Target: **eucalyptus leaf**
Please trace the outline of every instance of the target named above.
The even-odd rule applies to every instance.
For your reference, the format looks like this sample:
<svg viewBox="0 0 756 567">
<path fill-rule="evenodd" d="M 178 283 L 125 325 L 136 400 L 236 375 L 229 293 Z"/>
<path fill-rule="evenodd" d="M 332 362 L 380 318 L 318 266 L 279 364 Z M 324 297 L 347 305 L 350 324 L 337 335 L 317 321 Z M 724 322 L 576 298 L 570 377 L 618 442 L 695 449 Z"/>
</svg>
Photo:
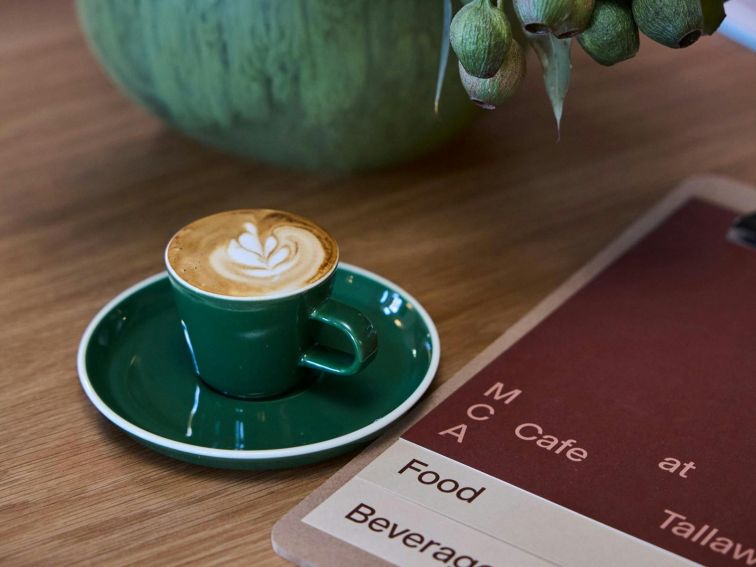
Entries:
<svg viewBox="0 0 756 567">
<path fill-rule="evenodd" d="M 570 57 L 571 39 L 559 39 L 550 34 L 539 35 L 527 33 L 527 38 L 537 55 L 543 69 L 543 75 L 546 92 L 551 102 L 559 136 L 564 101 L 569 88 L 572 66 Z"/>
<path fill-rule="evenodd" d="M 701 4 L 704 23 L 704 28 L 703 30 L 706 35 L 712 35 L 719 27 L 725 17 L 724 0 L 701 0 Z"/>
<path fill-rule="evenodd" d="M 437 80 L 434 104 L 434 111 L 438 115 L 441 93 L 447 66 L 450 47 L 449 40 L 449 35 L 452 16 L 452 0 L 443 0 L 444 4 L 443 17 L 443 23 L 441 45 Z"/>
</svg>

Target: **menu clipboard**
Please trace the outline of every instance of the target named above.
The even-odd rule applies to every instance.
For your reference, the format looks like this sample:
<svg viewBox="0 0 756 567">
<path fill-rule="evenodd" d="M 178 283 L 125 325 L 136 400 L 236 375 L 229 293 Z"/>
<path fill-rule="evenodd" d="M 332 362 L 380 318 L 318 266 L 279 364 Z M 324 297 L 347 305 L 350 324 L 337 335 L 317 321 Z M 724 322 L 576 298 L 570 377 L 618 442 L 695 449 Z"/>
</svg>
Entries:
<svg viewBox="0 0 756 567">
<path fill-rule="evenodd" d="M 413 414 L 368 448 L 278 522 L 271 534 L 275 551 L 300 565 L 444 565 L 453 567 L 579 565 L 756 565 L 756 266 L 756 249 L 732 241 L 732 226 L 740 216 L 756 210 L 756 189 L 722 177 L 697 177 L 682 184 L 421 404 Z"/>
</svg>

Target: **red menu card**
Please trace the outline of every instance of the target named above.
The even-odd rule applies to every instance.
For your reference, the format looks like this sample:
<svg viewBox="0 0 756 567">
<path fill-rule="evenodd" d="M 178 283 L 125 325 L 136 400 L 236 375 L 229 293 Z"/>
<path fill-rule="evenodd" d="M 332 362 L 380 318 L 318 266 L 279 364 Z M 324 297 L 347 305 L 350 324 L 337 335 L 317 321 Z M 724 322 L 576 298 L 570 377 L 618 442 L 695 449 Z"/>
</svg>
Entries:
<svg viewBox="0 0 756 567">
<path fill-rule="evenodd" d="M 736 213 L 698 200 L 688 203 L 659 228 L 581 290 L 520 341 L 496 359 L 401 437 L 598 521 L 705 565 L 731 565 L 736 561 L 756 566 L 754 492 L 756 477 L 756 251 L 727 242 L 725 237 Z"/>
<path fill-rule="evenodd" d="M 683 565 L 694 563 L 717 566 L 756 565 L 756 250 L 727 241 L 728 229 L 741 211 L 699 198 L 690 198 L 580 286 L 560 297 L 559 304 L 521 337 L 492 358 L 411 427 L 351 470 L 351 474 L 300 511 L 301 523 L 348 544 L 333 560 L 360 549 L 358 556 L 403 565 L 451 565 L 458 567 L 509 565 Z"/>
</svg>

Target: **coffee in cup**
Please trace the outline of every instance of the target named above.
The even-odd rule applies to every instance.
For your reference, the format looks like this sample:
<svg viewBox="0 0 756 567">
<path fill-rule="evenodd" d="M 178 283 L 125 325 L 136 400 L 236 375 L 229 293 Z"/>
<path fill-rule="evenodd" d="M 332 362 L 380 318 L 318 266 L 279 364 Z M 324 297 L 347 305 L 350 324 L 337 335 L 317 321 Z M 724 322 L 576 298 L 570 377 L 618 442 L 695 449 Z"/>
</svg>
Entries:
<svg viewBox="0 0 756 567">
<path fill-rule="evenodd" d="M 171 240 L 167 249 L 167 261 L 175 273 L 187 284 L 203 291 L 225 296 L 262 298 L 298 290 L 315 284 L 330 274 L 336 267 L 338 260 L 338 248 L 334 239 L 328 232 L 314 223 L 291 213 L 268 209 L 243 209 L 216 214 L 198 220 L 181 229 Z"/>
<path fill-rule="evenodd" d="M 338 247 L 333 237 L 324 229 L 311 221 L 290 213 L 271 209 L 244 209 L 220 213 L 197 220 L 179 230 L 166 246 L 165 259 L 187 345 L 196 371 L 207 384 L 225 394 L 250 398 L 276 396 L 303 384 L 313 371 L 339 375 L 357 374 L 372 358 L 377 350 L 377 337 L 371 322 L 357 309 L 330 298 L 338 257 Z M 334 335 L 334 329 L 347 349 L 334 349 L 319 343 L 319 330 Z"/>
</svg>

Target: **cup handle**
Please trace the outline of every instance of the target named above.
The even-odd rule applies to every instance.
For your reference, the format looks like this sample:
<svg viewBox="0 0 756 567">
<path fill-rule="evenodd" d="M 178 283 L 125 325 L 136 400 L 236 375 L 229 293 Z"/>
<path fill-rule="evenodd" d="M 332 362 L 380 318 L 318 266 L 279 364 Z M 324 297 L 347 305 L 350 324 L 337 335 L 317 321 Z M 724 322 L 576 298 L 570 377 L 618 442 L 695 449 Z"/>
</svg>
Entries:
<svg viewBox="0 0 756 567">
<path fill-rule="evenodd" d="M 377 334 L 371 322 L 359 311 L 352 307 L 331 299 L 325 299 L 310 315 L 310 319 L 318 323 L 332 327 L 345 335 L 348 339 L 353 352 L 352 356 L 346 353 L 319 345 L 311 346 L 302 356 L 299 362 L 302 366 L 342 376 L 354 375 L 364 368 L 373 358 L 377 350 Z"/>
</svg>

